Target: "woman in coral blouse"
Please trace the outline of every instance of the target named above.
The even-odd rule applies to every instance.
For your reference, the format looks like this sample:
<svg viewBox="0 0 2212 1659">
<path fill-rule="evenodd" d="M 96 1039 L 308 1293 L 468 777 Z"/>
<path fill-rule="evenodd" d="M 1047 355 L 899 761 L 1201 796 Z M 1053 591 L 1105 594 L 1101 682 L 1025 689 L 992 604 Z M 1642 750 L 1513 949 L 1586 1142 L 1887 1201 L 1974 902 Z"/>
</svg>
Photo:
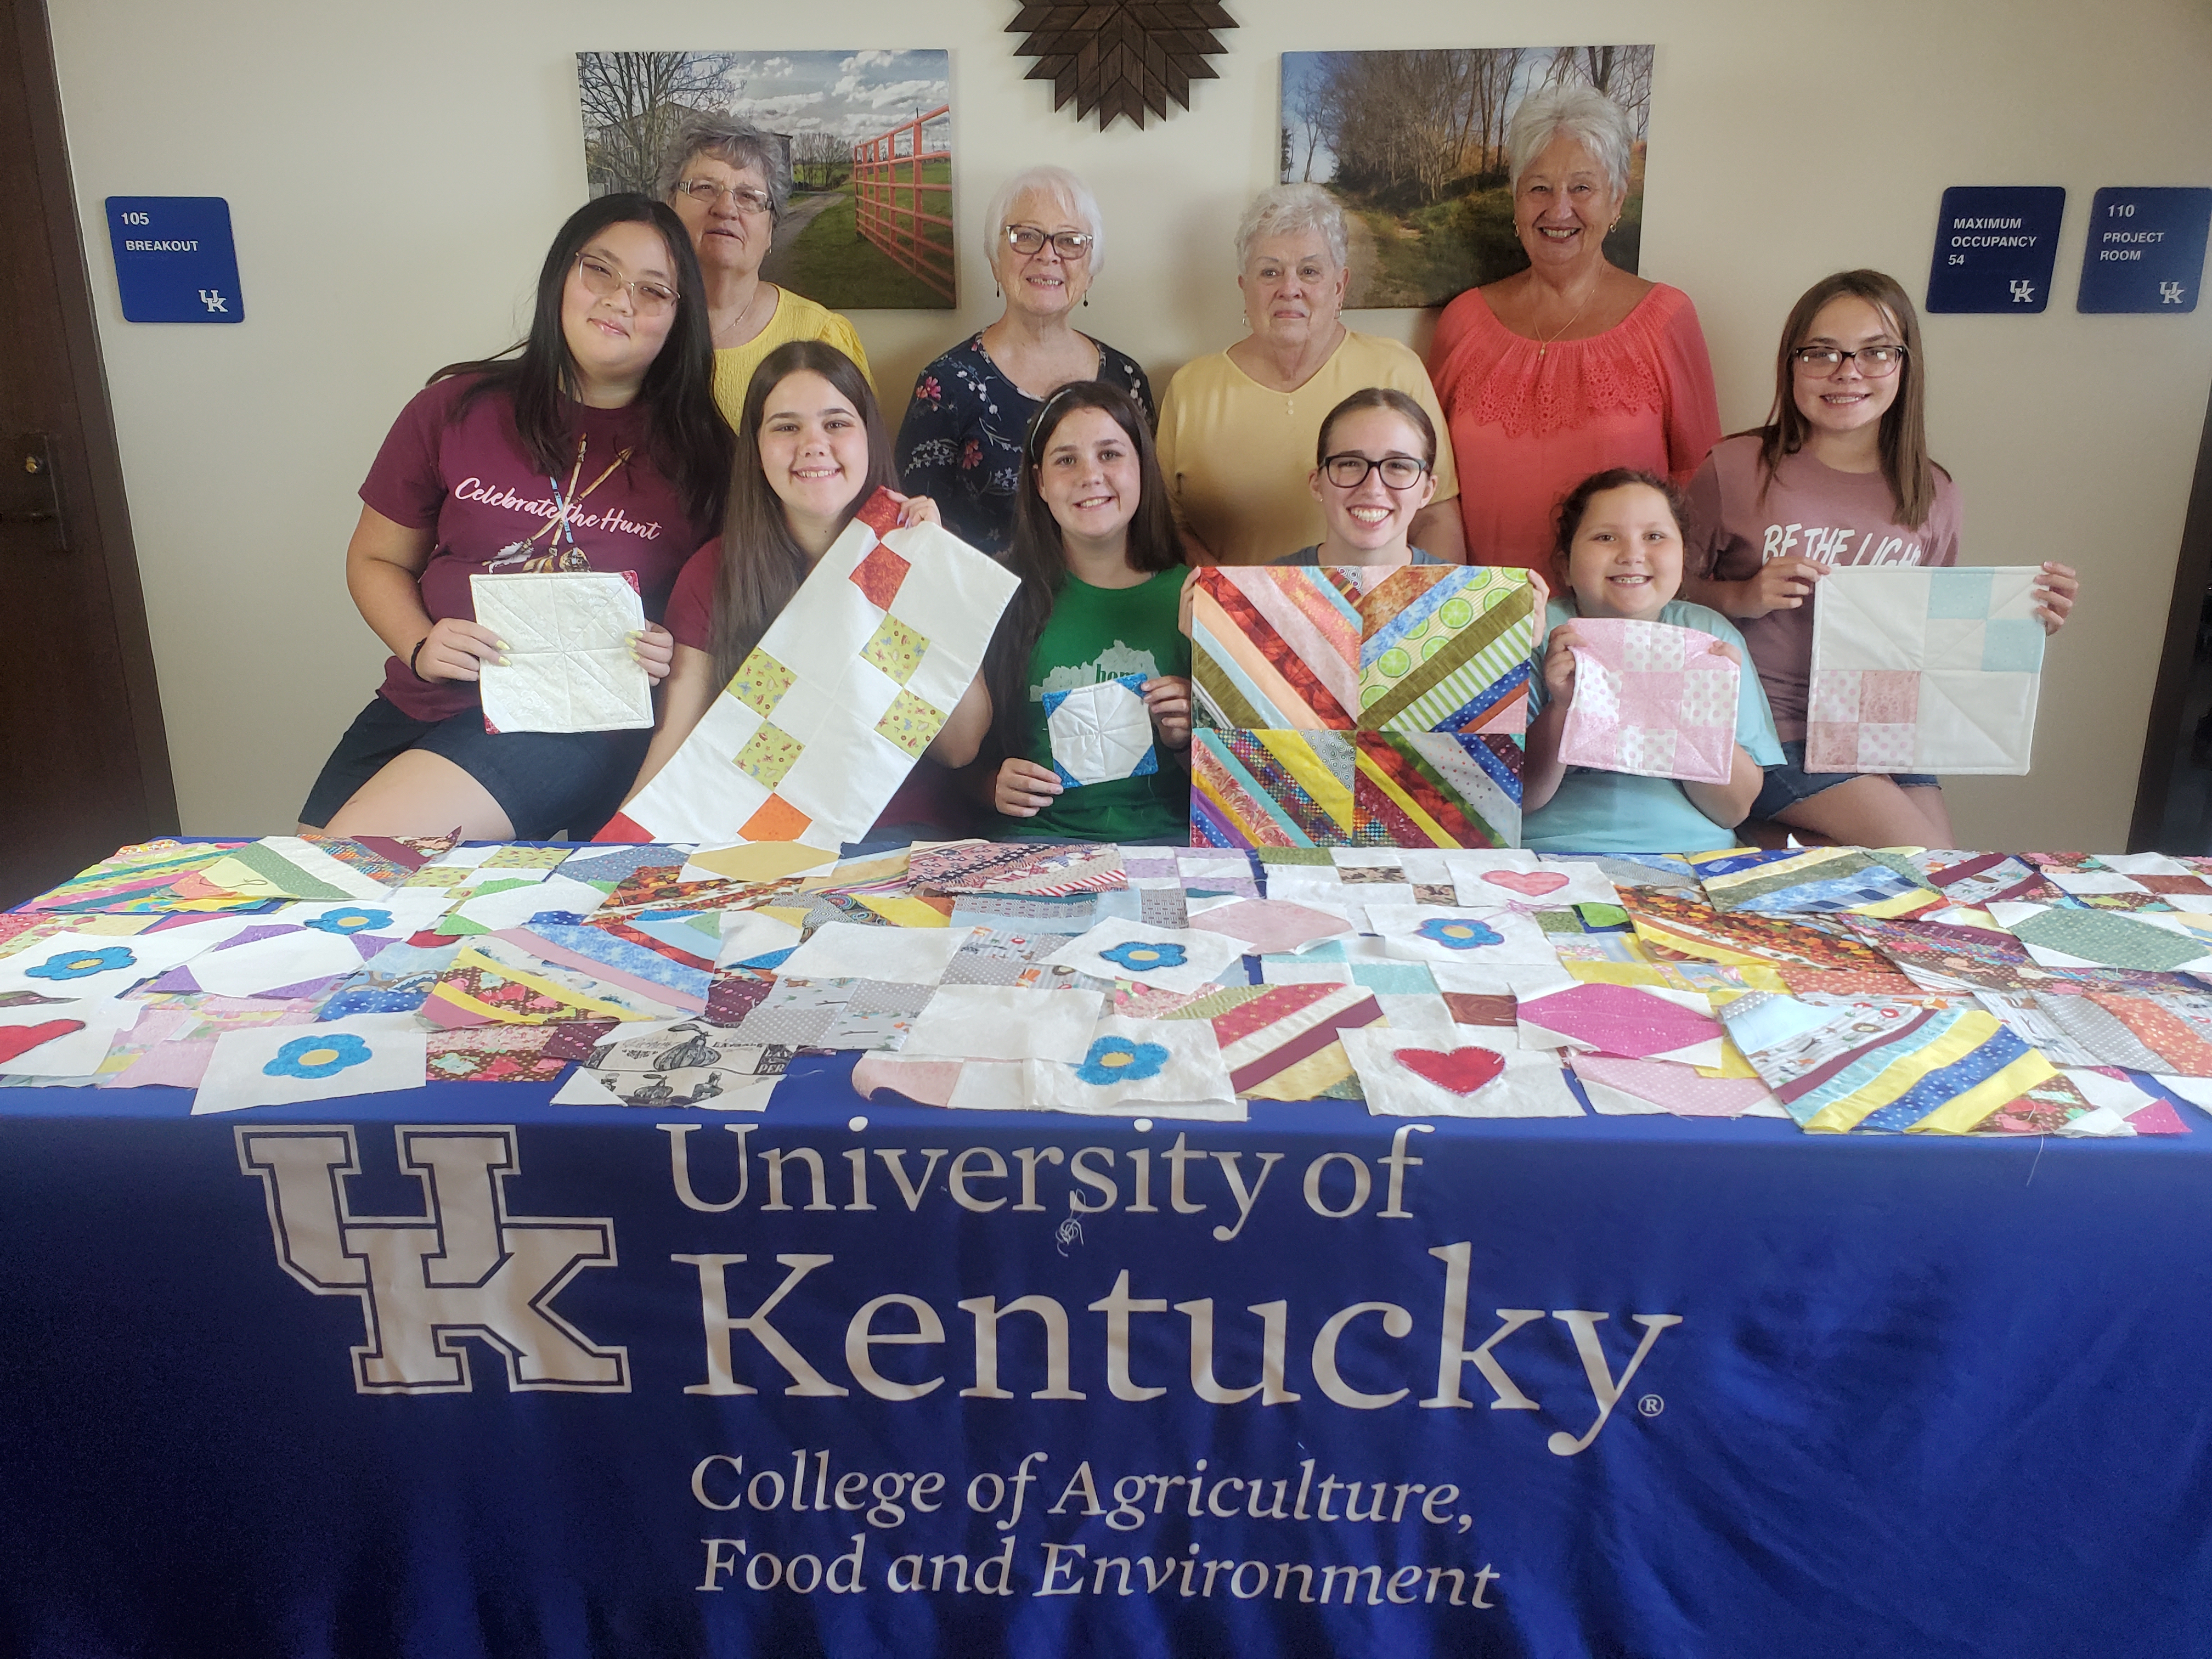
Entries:
<svg viewBox="0 0 2212 1659">
<path fill-rule="evenodd" d="M 1528 96 L 1513 113 L 1509 136 L 1516 232 L 1531 263 L 1527 270 L 1461 295 L 1443 313 L 1429 362 L 1456 459 L 1468 562 L 1540 567 L 1547 558 L 1556 506 L 1577 480 L 1609 467 L 1639 468 L 1686 485 L 1721 432 L 1708 352 L 1691 301 L 1681 291 L 1626 273 L 1606 258 L 1602 240 L 1618 220 L 1628 191 L 1632 134 L 1626 112 L 1592 88 L 1550 88 Z"/>
</svg>

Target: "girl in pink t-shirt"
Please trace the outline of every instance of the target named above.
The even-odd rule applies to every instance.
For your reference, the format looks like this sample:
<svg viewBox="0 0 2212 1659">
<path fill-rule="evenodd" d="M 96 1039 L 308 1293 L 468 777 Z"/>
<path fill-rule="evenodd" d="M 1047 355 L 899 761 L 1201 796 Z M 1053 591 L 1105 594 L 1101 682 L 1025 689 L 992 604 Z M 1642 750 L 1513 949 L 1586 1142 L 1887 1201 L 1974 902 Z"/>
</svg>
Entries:
<svg viewBox="0 0 2212 1659">
<path fill-rule="evenodd" d="M 1950 847 L 1955 839 L 1937 779 L 1922 774 L 1810 773 L 1802 770 L 1813 625 L 1808 601 L 1819 581 L 1837 565 L 1954 563 L 1958 547 L 1958 507 L 1952 480 L 1927 455 L 1921 335 L 1912 303 L 1893 277 L 1862 269 L 1824 277 L 1796 302 L 1783 332 L 1771 424 L 1717 444 L 1688 490 L 1686 596 L 1738 622 L 1768 696 L 1787 763 L 1769 769 L 1753 813 L 1852 845 Z M 2046 562 L 2037 586 L 2039 619 L 2049 634 L 2062 626 L 2079 592 L 2075 571 Z"/>
<path fill-rule="evenodd" d="M 890 437 L 867 379 L 843 353 L 820 341 L 796 341 L 772 350 L 756 370 L 744 402 L 722 534 L 699 550 L 678 577 L 667 613 L 674 659 L 652 740 L 629 794 L 635 797 L 672 758 L 823 556 L 878 489 L 886 489 L 902 503 L 901 523 L 942 522 L 930 499 L 897 495 Z M 929 763 L 956 769 L 974 760 L 990 721 L 990 702 L 980 675 L 955 708 L 878 823 L 884 825 L 942 822 L 945 781 Z"/>
</svg>

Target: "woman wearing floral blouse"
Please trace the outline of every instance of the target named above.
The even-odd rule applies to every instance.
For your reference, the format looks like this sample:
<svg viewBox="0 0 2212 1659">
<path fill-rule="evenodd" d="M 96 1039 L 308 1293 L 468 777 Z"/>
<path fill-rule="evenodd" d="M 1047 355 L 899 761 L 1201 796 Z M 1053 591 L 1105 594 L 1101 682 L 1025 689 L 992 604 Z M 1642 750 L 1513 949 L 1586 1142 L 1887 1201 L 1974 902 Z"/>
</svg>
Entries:
<svg viewBox="0 0 2212 1659">
<path fill-rule="evenodd" d="M 1095 198 L 1080 178 L 1063 168 L 1040 166 L 1017 173 L 1000 189 L 988 214 L 988 257 L 1006 306 L 1000 319 L 930 363 L 919 377 L 898 434 L 895 459 L 907 493 L 927 495 L 939 505 L 946 529 L 977 549 L 1003 558 L 1011 544 L 1017 486 L 1028 426 L 1044 400 L 1063 384 L 1100 379 L 1127 389 L 1151 422 L 1158 416 L 1146 374 L 1133 359 L 1073 329 L 1070 320 L 1103 264 L 1103 228 Z"/>
</svg>

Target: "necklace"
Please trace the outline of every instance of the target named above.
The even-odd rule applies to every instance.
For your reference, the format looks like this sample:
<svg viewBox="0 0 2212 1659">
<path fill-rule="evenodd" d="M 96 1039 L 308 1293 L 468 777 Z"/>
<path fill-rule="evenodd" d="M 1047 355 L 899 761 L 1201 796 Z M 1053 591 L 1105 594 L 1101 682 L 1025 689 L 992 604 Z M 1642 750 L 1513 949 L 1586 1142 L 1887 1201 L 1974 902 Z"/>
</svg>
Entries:
<svg viewBox="0 0 2212 1659">
<path fill-rule="evenodd" d="M 1557 343 L 1579 319 L 1595 295 L 1597 284 L 1595 283 L 1583 301 L 1564 325 L 1547 339 L 1540 337 L 1537 356 L 1540 362 L 1547 356 L 1549 344 Z"/>
<path fill-rule="evenodd" d="M 740 309 L 725 322 L 713 330 L 713 336 L 717 338 L 726 333 L 736 331 L 754 309 L 762 296 L 768 289 L 769 285 L 764 283 L 757 285 L 754 294 Z"/>
</svg>

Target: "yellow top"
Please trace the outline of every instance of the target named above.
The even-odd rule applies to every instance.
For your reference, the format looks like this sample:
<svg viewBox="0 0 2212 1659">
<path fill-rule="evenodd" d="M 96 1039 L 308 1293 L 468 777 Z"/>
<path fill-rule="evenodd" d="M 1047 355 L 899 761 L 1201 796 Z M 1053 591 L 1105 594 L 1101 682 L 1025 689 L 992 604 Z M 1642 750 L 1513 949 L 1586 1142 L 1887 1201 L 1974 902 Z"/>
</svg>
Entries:
<svg viewBox="0 0 2212 1659">
<path fill-rule="evenodd" d="M 1428 414 L 1437 435 L 1436 501 L 1456 498 L 1458 487 L 1446 422 L 1420 358 L 1400 343 L 1348 331 L 1344 340 L 1313 377 L 1291 393 L 1277 392 L 1253 380 L 1223 352 L 1194 360 L 1176 374 L 1161 404 L 1157 453 L 1177 520 L 1223 564 L 1263 564 L 1321 541 L 1325 529 L 1322 510 L 1308 488 L 1321 422 L 1344 398 L 1369 386 L 1393 387 L 1412 396 Z"/>
<path fill-rule="evenodd" d="M 778 284 L 776 309 L 758 335 L 740 346 L 715 351 L 714 397 L 733 429 L 739 424 L 744 398 L 753 374 L 763 359 L 780 345 L 796 340 L 817 339 L 846 353 L 872 382 L 865 351 L 849 319 Z"/>
</svg>

